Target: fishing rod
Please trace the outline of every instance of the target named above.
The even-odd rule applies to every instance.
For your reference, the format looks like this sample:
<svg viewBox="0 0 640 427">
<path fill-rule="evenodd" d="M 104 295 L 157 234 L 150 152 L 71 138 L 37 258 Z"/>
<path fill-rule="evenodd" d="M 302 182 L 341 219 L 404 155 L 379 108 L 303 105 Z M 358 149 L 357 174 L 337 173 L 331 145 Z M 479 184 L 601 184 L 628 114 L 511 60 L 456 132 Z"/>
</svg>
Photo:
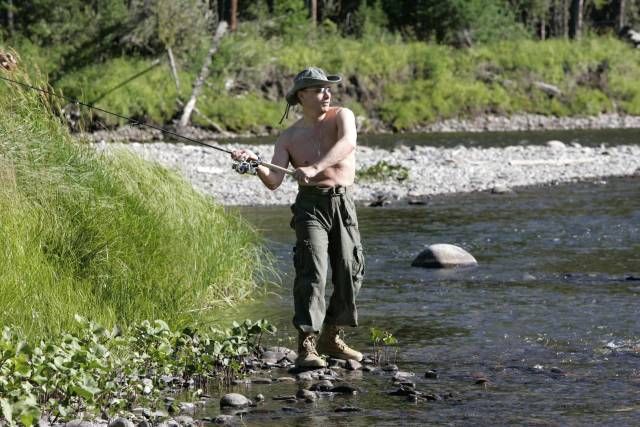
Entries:
<svg viewBox="0 0 640 427">
<path fill-rule="evenodd" d="M 17 84 L 32 90 L 38 91 L 45 94 L 61 98 L 74 104 L 79 105 L 126 120 L 132 124 L 136 125 L 145 126 L 187 141 L 205 146 L 226 153 L 231 154 L 234 153 L 230 150 L 179 134 L 179 133 L 168 130 L 161 127 L 141 122 L 126 116 L 103 109 L 87 103 L 82 102 L 77 99 L 54 93 L 50 91 L 21 82 L 4 77 L 0 75 L 0 79 Z M 246 161 L 237 161 L 232 165 L 233 169 L 242 174 L 249 172 L 253 172 L 258 165 L 264 166 L 271 170 L 278 172 L 282 172 L 293 176 L 294 172 L 286 168 L 266 162 L 258 158 L 258 160 Z"/>
</svg>

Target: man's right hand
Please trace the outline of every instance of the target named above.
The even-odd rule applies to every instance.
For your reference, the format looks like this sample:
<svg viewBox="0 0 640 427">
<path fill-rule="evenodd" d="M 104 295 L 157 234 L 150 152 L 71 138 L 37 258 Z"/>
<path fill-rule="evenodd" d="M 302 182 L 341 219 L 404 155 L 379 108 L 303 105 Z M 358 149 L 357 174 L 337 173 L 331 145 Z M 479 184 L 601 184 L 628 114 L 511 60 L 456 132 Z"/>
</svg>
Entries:
<svg viewBox="0 0 640 427">
<path fill-rule="evenodd" d="M 249 160 L 257 161 L 259 156 L 250 150 L 244 149 L 240 149 L 238 150 L 234 150 L 231 154 L 232 159 L 238 161 L 251 161 Z"/>
</svg>

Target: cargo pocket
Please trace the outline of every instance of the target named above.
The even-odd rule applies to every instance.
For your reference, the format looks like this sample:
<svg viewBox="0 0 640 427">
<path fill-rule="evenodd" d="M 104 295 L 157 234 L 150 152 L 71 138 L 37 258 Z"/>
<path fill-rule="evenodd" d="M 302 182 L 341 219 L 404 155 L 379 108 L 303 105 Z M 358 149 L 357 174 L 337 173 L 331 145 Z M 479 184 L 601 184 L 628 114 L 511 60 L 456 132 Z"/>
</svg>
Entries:
<svg viewBox="0 0 640 427">
<path fill-rule="evenodd" d="M 341 214 L 343 223 L 345 227 L 353 227 L 358 228 L 357 218 L 356 214 L 355 205 L 352 200 L 345 200 L 341 205 Z"/>
<path fill-rule="evenodd" d="M 363 250 L 362 245 L 356 245 L 354 248 L 353 258 L 352 273 L 353 279 L 357 284 L 361 283 L 364 277 L 365 271 L 365 264 Z"/>
<path fill-rule="evenodd" d="M 296 207 L 295 203 L 290 206 L 291 214 L 292 212 L 292 217 L 290 221 L 290 228 L 294 229 L 295 231 L 295 207 Z M 294 255 L 295 253 L 295 246 L 294 248 Z"/>
<path fill-rule="evenodd" d="M 299 277 L 305 277 L 313 274 L 314 271 L 313 266 L 313 250 L 311 244 L 308 240 L 296 244 L 293 248 L 293 260 L 296 273 Z"/>
</svg>

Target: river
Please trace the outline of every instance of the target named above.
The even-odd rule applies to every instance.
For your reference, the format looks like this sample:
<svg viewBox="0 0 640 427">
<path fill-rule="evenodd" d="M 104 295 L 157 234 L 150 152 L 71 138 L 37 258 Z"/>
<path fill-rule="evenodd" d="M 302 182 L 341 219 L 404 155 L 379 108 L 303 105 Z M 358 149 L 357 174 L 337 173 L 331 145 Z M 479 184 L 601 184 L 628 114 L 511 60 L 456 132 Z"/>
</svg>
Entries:
<svg viewBox="0 0 640 427">
<path fill-rule="evenodd" d="M 256 385 L 234 389 L 250 397 L 262 392 L 267 397 L 260 410 L 244 415 L 244 425 L 445 425 L 637 425 L 640 421 L 640 319 L 637 312 L 640 295 L 640 178 L 630 177 L 544 187 L 519 188 L 514 195 L 475 193 L 433 197 L 426 206 L 398 204 L 378 208 L 359 206 L 359 221 L 367 263 L 365 283 L 358 300 L 361 327 L 347 332 L 348 342 L 370 353 L 369 333 L 371 326 L 391 332 L 398 340 L 397 363 L 401 370 L 415 373 L 416 390 L 447 397 L 441 400 L 412 402 L 386 393 L 395 389 L 389 376 L 358 372 L 344 374 L 345 381 L 362 389 L 356 396 L 325 398 L 313 404 L 300 403 L 287 406 L 270 398 L 278 394 L 295 394 L 295 384 Z M 280 268 L 282 286 L 252 309 L 252 317 L 266 317 L 278 326 L 282 345 L 296 346 L 285 338 L 296 334 L 289 322 L 292 315 L 290 292 L 292 282 L 291 249 L 294 237 L 288 226 L 290 214 L 287 206 L 239 208 L 240 212 L 264 234 Z M 476 257 L 480 266 L 471 269 L 431 270 L 410 267 L 411 262 L 426 244 L 450 243 L 462 246 Z M 343 404 L 361 408 L 359 412 L 337 413 L 333 410 Z M 213 416 L 220 413 L 214 402 L 204 413 Z M 427 370 L 437 371 L 437 378 L 424 378 Z"/>
</svg>

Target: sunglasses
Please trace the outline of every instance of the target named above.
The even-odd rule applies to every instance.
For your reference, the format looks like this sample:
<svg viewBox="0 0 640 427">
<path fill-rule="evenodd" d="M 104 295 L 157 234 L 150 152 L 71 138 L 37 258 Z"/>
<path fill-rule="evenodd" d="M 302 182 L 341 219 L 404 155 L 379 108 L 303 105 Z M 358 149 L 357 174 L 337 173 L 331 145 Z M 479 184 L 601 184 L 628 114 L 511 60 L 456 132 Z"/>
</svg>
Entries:
<svg viewBox="0 0 640 427">
<path fill-rule="evenodd" d="M 303 89 L 308 92 L 312 92 L 318 94 L 331 94 L 331 88 L 329 87 L 317 87 L 315 88 L 311 88 Z"/>
</svg>

